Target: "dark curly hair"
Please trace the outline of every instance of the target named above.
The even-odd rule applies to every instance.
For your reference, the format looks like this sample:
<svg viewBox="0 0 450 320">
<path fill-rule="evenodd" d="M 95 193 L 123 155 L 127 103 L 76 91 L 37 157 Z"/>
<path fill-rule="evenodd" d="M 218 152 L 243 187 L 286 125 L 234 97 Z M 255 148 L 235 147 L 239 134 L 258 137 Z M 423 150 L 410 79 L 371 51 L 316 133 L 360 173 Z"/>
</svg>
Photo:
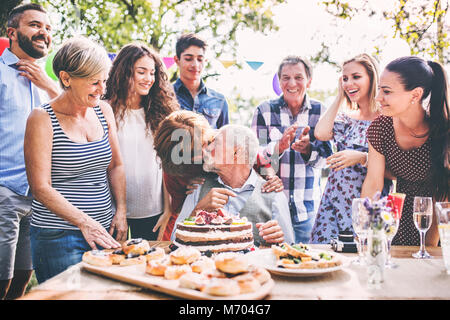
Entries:
<svg viewBox="0 0 450 320">
<path fill-rule="evenodd" d="M 106 84 L 106 92 L 102 99 L 108 100 L 114 112 L 116 120 L 118 124 L 123 120 L 126 109 L 126 102 L 129 94 L 130 84 L 130 80 L 133 76 L 134 66 L 137 60 L 146 55 L 155 61 L 155 81 L 148 94 L 141 99 L 140 105 L 144 109 L 146 126 L 154 134 L 160 122 L 168 115 L 172 112 L 179 109 L 179 104 L 161 59 L 155 51 L 143 44 L 139 43 L 131 43 L 123 47 L 115 58 Z"/>
</svg>

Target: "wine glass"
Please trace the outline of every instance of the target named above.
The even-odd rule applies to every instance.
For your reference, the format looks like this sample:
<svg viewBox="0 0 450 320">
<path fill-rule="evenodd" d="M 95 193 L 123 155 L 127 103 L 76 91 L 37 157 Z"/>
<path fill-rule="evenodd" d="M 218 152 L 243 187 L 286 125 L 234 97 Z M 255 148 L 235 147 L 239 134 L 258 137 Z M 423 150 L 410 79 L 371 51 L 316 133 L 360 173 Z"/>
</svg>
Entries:
<svg viewBox="0 0 450 320">
<path fill-rule="evenodd" d="M 389 231 L 386 233 L 387 247 L 387 255 L 386 260 L 385 267 L 390 268 L 396 268 L 399 266 L 391 260 L 391 245 L 392 241 L 398 230 L 400 222 L 400 218 L 396 215 L 397 216 L 393 216 L 394 223 L 389 227 Z"/>
<path fill-rule="evenodd" d="M 364 256 L 364 241 L 366 240 L 369 227 L 369 216 L 368 212 L 364 206 L 364 198 L 355 198 L 352 202 L 352 225 L 358 239 L 358 257 L 351 262 L 354 264 L 365 265 Z"/>
<path fill-rule="evenodd" d="M 394 223 L 390 227 L 386 234 L 387 238 L 387 251 L 386 268 L 396 268 L 399 266 L 391 260 L 391 245 L 392 241 L 396 234 L 398 230 L 402 213 L 405 198 L 407 194 L 401 193 L 394 193 L 390 192 L 388 196 L 388 205 L 391 209 L 391 213 Z"/>
<path fill-rule="evenodd" d="M 420 234 L 420 250 L 412 255 L 414 258 L 421 259 L 427 259 L 433 257 L 426 251 L 424 242 L 425 240 L 425 235 L 432 223 L 433 206 L 431 197 L 414 197 L 413 214 L 413 218 L 415 226 L 418 230 Z"/>
</svg>

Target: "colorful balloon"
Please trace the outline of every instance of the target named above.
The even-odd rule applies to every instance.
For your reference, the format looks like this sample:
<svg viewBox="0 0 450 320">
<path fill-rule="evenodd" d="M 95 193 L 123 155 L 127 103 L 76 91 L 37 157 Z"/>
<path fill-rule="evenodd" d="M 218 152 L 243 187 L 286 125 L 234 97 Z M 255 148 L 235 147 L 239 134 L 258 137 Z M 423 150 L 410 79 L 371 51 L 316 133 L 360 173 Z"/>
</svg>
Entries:
<svg viewBox="0 0 450 320">
<path fill-rule="evenodd" d="M 9 48 L 9 39 L 5 37 L 0 37 L 0 56 L 6 48 Z"/>
<path fill-rule="evenodd" d="M 174 58 L 172 57 L 164 57 L 162 58 L 165 65 L 168 70 L 175 62 Z"/>
<path fill-rule="evenodd" d="M 53 65 L 52 67 L 54 57 L 56 53 L 56 51 L 52 51 L 47 57 L 45 65 L 45 70 L 48 76 L 54 80 L 58 80 L 58 79 L 53 70 Z"/>
<path fill-rule="evenodd" d="M 282 91 L 279 84 L 278 74 L 276 72 L 275 75 L 274 75 L 272 83 L 274 92 L 275 92 L 278 96 L 281 95 Z"/>
</svg>

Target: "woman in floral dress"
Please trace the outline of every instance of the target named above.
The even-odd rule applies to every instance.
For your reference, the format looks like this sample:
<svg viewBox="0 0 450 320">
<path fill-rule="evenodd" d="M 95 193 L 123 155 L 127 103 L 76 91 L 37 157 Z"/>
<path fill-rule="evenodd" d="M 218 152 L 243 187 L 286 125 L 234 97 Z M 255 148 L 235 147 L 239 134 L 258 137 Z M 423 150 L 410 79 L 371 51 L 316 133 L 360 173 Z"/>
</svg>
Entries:
<svg viewBox="0 0 450 320">
<path fill-rule="evenodd" d="M 353 232 L 352 223 L 352 199 L 360 197 L 361 189 L 367 171 L 366 167 L 368 147 L 366 131 L 372 121 L 379 115 L 375 103 L 375 99 L 378 83 L 378 64 L 372 57 L 366 54 L 360 54 L 344 63 L 342 76 L 338 84 L 339 91 L 335 101 L 321 118 L 316 127 L 315 136 L 318 140 L 327 141 L 333 139 L 337 151 L 326 160 L 331 169 L 312 231 L 311 243 L 330 243 L 330 239 L 338 236 L 340 231 Z M 348 108 L 343 112 L 339 110 L 345 100 Z M 389 183 L 385 183 L 388 191 Z"/>
<path fill-rule="evenodd" d="M 382 116 L 373 121 L 368 130 L 369 150 L 368 172 L 363 185 L 362 196 L 371 197 L 383 187 L 381 177 L 387 166 L 397 178 L 397 192 L 406 193 L 406 197 L 398 232 L 391 243 L 397 245 L 419 245 L 419 233 L 413 223 L 413 200 L 415 196 L 433 197 L 433 201 L 444 201 L 448 199 L 449 147 L 449 111 L 447 84 L 445 71 L 439 63 L 424 60 L 418 57 L 410 56 L 396 59 L 387 65 L 380 78 L 380 90 L 376 99 L 380 103 Z M 433 215 L 433 223 L 427 233 L 426 244 L 436 246 L 439 238 L 435 215 Z"/>
</svg>

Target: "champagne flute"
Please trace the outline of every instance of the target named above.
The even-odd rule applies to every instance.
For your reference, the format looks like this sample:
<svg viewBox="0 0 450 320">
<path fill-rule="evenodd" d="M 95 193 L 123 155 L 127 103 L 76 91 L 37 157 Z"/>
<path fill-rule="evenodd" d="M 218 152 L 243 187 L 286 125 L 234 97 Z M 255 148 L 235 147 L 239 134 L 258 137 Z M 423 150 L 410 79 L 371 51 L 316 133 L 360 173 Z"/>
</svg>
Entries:
<svg viewBox="0 0 450 320">
<path fill-rule="evenodd" d="M 367 211 L 363 204 L 365 199 L 363 198 L 355 198 L 352 202 L 352 225 L 358 239 L 358 257 L 351 262 L 354 264 L 365 265 L 364 256 L 364 241 L 366 240 L 369 227 L 369 216 Z"/>
<path fill-rule="evenodd" d="M 391 209 L 391 214 L 394 221 L 393 225 L 391 225 L 388 232 L 386 233 L 387 237 L 387 251 L 386 268 L 396 268 L 399 266 L 391 260 L 391 244 L 393 239 L 398 231 L 399 226 L 403 208 L 405 197 L 406 199 L 406 194 L 402 193 L 395 193 L 391 192 L 388 196 L 388 205 Z"/>
<path fill-rule="evenodd" d="M 391 260 L 391 245 L 392 241 L 398 230 L 400 222 L 400 218 L 397 216 L 393 216 L 394 223 L 389 227 L 389 231 L 386 233 L 387 247 L 387 254 L 385 267 L 390 268 L 396 268 L 399 266 Z"/>
<path fill-rule="evenodd" d="M 424 242 L 426 233 L 431 226 L 432 222 L 433 206 L 431 197 L 414 197 L 413 217 L 415 226 L 418 230 L 420 234 L 420 250 L 412 255 L 414 258 L 421 259 L 426 259 L 433 257 L 426 251 Z"/>
</svg>

